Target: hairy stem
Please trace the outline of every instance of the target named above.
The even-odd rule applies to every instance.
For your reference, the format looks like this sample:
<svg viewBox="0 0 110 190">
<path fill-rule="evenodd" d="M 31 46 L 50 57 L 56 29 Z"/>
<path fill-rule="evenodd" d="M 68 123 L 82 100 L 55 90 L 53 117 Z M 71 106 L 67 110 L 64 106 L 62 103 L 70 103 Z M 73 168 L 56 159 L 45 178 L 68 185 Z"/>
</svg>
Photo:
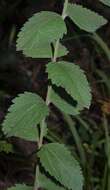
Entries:
<svg viewBox="0 0 110 190">
<path fill-rule="evenodd" d="M 40 128 L 41 129 L 39 142 L 38 143 L 38 148 L 40 149 L 42 147 L 44 134 L 45 128 L 46 127 L 45 120 L 47 118 L 44 118 L 41 123 Z M 37 165 L 36 168 L 36 173 L 35 177 L 34 190 L 38 190 L 39 188 L 38 175 L 39 177 L 39 165 Z M 54 54 L 53 58 L 52 59 L 53 62 L 56 62 L 58 56 L 59 46 L 59 40 L 57 40 L 55 45 Z M 62 17 L 63 21 L 67 15 L 66 15 L 68 3 L 69 0 L 65 0 L 64 3 L 64 5 L 61 17 Z M 48 86 L 47 94 L 46 99 L 46 105 L 49 106 L 50 102 L 50 96 L 52 87 L 50 86 Z"/>
</svg>

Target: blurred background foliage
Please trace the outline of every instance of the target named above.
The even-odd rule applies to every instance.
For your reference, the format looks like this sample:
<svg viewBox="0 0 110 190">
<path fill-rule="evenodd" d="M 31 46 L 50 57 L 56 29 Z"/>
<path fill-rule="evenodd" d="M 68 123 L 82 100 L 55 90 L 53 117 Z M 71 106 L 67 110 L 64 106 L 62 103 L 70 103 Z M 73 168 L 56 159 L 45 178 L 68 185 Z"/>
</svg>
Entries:
<svg viewBox="0 0 110 190">
<path fill-rule="evenodd" d="M 89 111 L 87 110 L 83 111 L 80 116 L 75 117 L 71 119 L 61 115 L 58 110 L 52 106 L 52 111 L 48 120 L 49 130 L 48 135 L 45 141 L 52 142 L 56 142 L 57 141 L 66 143 L 67 145 L 75 155 L 79 161 L 82 167 L 85 179 L 85 183 L 84 190 L 110 190 L 110 49 L 109 51 L 110 43 L 110 22 L 96 33 L 98 34 L 91 35 L 78 29 L 68 18 L 66 21 L 69 32 L 67 36 L 62 41 L 68 49 L 70 53 L 64 58 L 80 65 L 85 70 L 92 89 L 93 98 L 91 107 Z M 34 13 L 43 10 L 51 10 L 60 13 L 62 9 L 62 4 L 63 0 L 9 0 L 0 0 L 0 189 L 3 190 L 17 182 L 31 184 L 33 183 L 34 175 L 34 166 L 36 162 L 35 153 L 37 147 L 35 143 L 31 143 L 20 139 L 14 138 L 6 139 L 2 132 L 2 128 L 1 125 L 12 99 L 19 93 L 26 91 L 36 92 L 45 97 L 47 82 L 47 77 L 45 73 L 45 65 L 48 60 L 46 59 L 37 59 L 25 58 L 20 52 L 16 52 L 16 37 L 18 32 L 26 20 Z M 109 20 L 110 20 L 110 8 L 102 4 L 97 0 L 71 0 L 71 2 L 82 3 L 87 7 L 99 13 Z"/>
</svg>

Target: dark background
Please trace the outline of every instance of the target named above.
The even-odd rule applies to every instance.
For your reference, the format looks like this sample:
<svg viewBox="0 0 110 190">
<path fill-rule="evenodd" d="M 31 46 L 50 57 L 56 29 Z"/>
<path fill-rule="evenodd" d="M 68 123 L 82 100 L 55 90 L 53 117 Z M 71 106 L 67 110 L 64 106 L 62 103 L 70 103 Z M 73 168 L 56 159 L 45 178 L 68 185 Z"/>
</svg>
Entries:
<svg viewBox="0 0 110 190">
<path fill-rule="evenodd" d="M 72 136 L 70 131 L 66 127 L 61 115 L 59 116 L 58 110 L 54 108 L 49 121 L 51 132 L 56 134 L 57 137 L 74 149 L 77 154 L 85 176 L 85 190 L 107 190 L 107 180 L 110 180 L 108 166 L 105 175 L 105 188 L 102 189 L 105 168 L 107 164 L 108 157 L 105 148 L 105 131 L 103 127 L 104 120 L 103 115 L 105 115 L 109 131 L 110 98 L 109 100 L 110 86 L 110 61 L 103 49 L 96 41 L 85 32 L 80 30 L 68 19 L 66 21 L 68 29 L 68 34 L 63 41 L 63 44 L 68 48 L 69 54 L 64 58 L 67 60 L 79 64 L 85 71 L 92 89 L 93 98 L 91 107 L 89 111 L 85 110 L 81 115 L 74 119 L 77 132 L 82 142 L 85 154 L 86 164 L 83 164 L 81 158 L 79 158 L 80 150 L 78 151 L 75 140 Z M 33 15 L 33 14 L 42 10 L 49 10 L 61 13 L 62 9 L 63 1 L 61 0 L 0 0 L 0 121 L 1 125 L 10 104 L 13 98 L 19 93 L 26 91 L 36 92 L 45 98 L 47 87 L 47 77 L 45 73 L 45 64 L 49 61 L 46 59 L 33 59 L 24 57 L 21 52 L 16 52 L 16 40 L 17 34 L 22 26 L 29 17 Z M 1 131 L 0 134 L 0 190 L 2 190 L 16 183 L 23 183 L 32 184 L 34 177 L 34 167 L 36 160 L 32 153 L 36 150 L 36 144 L 24 141 L 16 138 L 6 139 L 2 132 L 2 126 L 0 126 Z M 102 4 L 97 0 L 70 0 L 73 2 L 81 3 L 87 7 L 101 14 L 109 21 L 110 17 L 110 8 Z M 96 32 L 109 48 L 110 45 L 110 23 L 109 23 Z M 60 125 L 62 129 L 58 129 Z M 5 147 L 2 143 L 5 142 Z"/>
</svg>

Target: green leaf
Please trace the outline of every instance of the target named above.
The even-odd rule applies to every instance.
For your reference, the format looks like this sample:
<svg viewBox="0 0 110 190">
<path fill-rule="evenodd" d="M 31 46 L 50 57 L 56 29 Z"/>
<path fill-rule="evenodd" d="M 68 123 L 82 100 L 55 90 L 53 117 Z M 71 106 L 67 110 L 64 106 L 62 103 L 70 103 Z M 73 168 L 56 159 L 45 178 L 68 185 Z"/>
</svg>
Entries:
<svg viewBox="0 0 110 190">
<path fill-rule="evenodd" d="M 72 20 L 79 28 L 84 30 L 88 32 L 94 32 L 99 28 L 107 23 L 107 20 L 101 16 L 94 12 L 80 5 L 74 4 L 70 4 L 69 2 L 67 14 Z"/>
<path fill-rule="evenodd" d="M 47 44 L 39 44 L 39 47 L 35 48 L 31 51 L 29 50 L 31 49 L 25 49 L 23 52 L 24 55 L 28 57 L 37 58 L 52 58 L 52 49 L 50 43 L 45 43 Z M 61 57 L 67 55 L 68 51 L 67 51 L 66 47 L 65 47 L 61 44 L 59 45 L 59 49 L 58 56 L 56 57 Z"/>
<path fill-rule="evenodd" d="M 33 190 L 33 188 L 29 186 L 19 184 L 15 184 L 17 185 L 10 188 L 7 189 L 9 190 Z"/>
<path fill-rule="evenodd" d="M 77 161 L 73 158 L 71 154 L 68 150 L 63 144 L 55 143 L 51 143 L 43 146 L 38 154 L 39 158 L 40 156 L 40 161 L 42 165 L 48 173 L 52 176 L 63 185 L 69 189 L 76 190 L 82 190 L 83 182 L 83 178 L 80 167 Z"/>
<path fill-rule="evenodd" d="M 80 113 L 77 107 L 70 106 L 72 105 L 68 103 L 56 93 L 55 92 L 54 90 L 51 90 L 50 99 L 51 102 L 58 108 L 63 112 L 71 115 L 78 115 Z"/>
<path fill-rule="evenodd" d="M 60 43 L 59 45 L 57 58 L 64 56 L 68 54 L 68 52 L 67 48 Z"/>
<path fill-rule="evenodd" d="M 26 56 L 35 57 L 37 58 L 41 56 L 41 54 L 44 58 L 45 56 L 47 57 L 51 55 L 50 48 L 50 43 L 54 42 L 54 41 L 59 39 L 63 37 L 63 35 L 67 33 L 67 31 L 65 23 L 62 18 L 59 14 L 53 12 L 43 11 L 32 16 L 24 25 L 18 35 L 17 44 L 17 50 L 22 50 L 25 55 L 26 53 Z"/>
<path fill-rule="evenodd" d="M 43 188 L 47 190 L 66 190 L 64 188 L 56 184 L 50 179 L 44 175 L 40 173 L 39 176 L 39 180 L 38 178 L 39 183 L 39 187 Z"/>
<path fill-rule="evenodd" d="M 110 0 L 98 0 L 101 2 L 105 5 L 110 6 Z"/>
<path fill-rule="evenodd" d="M 44 101 L 37 95 L 33 93 L 27 92 L 23 93 L 25 94 L 21 94 L 16 98 L 13 101 L 14 104 L 9 108 L 9 112 L 6 117 L 3 123 L 3 130 L 4 132 L 8 137 L 13 136 L 22 138 L 28 140 L 32 141 L 36 141 L 38 138 L 38 131 L 36 125 L 40 123 L 43 118 L 47 116 L 49 111 L 47 106 L 46 106 Z"/>
<path fill-rule="evenodd" d="M 52 57 L 52 53 L 51 44 L 50 43 L 47 43 L 43 44 L 39 44 L 38 48 L 37 45 L 34 49 L 33 47 L 31 51 L 29 47 L 28 49 L 28 47 L 23 49 L 23 53 L 26 57 L 37 58 L 51 58 Z"/>
<path fill-rule="evenodd" d="M 85 106 L 85 108 L 89 108 L 91 101 L 91 94 L 90 92 L 91 90 L 86 77 L 83 70 L 81 70 L 79 66 L 72 63 L 61 61 L 60 62 L 54 63 L 49 63 L 47 66 L 47 70 L 49 79 L 51 79 L 53 84 L 57 85 L 58 86 L 62 86 L 72 97 L 72 98 L 78 102 L 78 106 L 77 106 L 79 110 L 82 110 Z"/>
<path fill-rule="evenodd" d="M 14 152 L 12 144 L 9 143 L 3 140 L 0 140 L 0 152 L 4 152 L 8 154 L 9 153 L 13 153 Z"/>
</svg>

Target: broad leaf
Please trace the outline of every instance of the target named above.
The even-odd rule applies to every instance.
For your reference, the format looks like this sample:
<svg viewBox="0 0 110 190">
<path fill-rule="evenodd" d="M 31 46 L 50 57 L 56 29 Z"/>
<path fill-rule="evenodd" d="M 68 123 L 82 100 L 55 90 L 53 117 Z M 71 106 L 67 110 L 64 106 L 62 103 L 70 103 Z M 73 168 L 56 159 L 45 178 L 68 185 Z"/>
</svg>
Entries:
<svg viewBox="0 0 110 190">
<path fill-rule="evenodd" d="M 28 50 L 28 48 L 23 51 L 23 54 L 28 57 L 37 58 L 52 58 L 52 51 L 51 44 L 49 43 L 45 43 L 47 44 L 39 44 L 39 47 L 34 48 L 31 52 L 29 48 Z M 56 57 L 61 57 L 67 55 L 68 51 L 66 48 L 67 47 L 65 47 L 61 44 L 59 45 L 59 49 L 58 56 Z"/>
<path fill-rule="evenodd" d="M 81 70 L 79 66 L 72 63 L 61 61 L 60 62 L 54 63 L 49 63 L 47 66 L 47 70 L 49 79 L 51 79 L 53 84 L 57 85 L 58 86 L 62 86 L 72 97 L 73 98 L 78 102 L 78 109 L 82 110 L 85 106 L 85 108 L 89 108 L 91 101 L 91 95 L 90 91 L 91 91 L 86 77 L 83 70 Z"/>
<path fill-rule="evenodd" d="M 54 92 L 56 91 L 52 90 L 50 96 L 50 101 L 58 108 L 63 112 L 71 115 L 78 115 L 80 113 L 77 107 L 70 106 L 72 105 L 68 103 L 56 93 Z"/>
<path fill-rule="evenodd" d="M 98 0 L 101 2 L 105 5 L 109 6 L 110 8 L 110 0 Z"/>
<path fill-rule="evenodd" d="M 52 56 L 52 51 L 51 44 L 50 43 L 47 43 L 43 44 L 38 44 L 40 45 L 35 47 L 37 48 L 32 48 L 32 50 L 29 49 L 31 48 L 27 48 L 29 47 L 23 49 L 23 53 L 26 57 L 37 58 L 51 58 Z"/>
<path fill-rule="evenodd" d="M 19 137 L 27 140 L 36 141 L 38 137 L 38 131 L 36 125 L 40 123 L 42 119 L 48 115 L 48 107 L 46 106 L 44 101 L 37 95 L 33 93 L 27 92 L 23 93 L 25 94 L 21 94 L 16 98 L 13 101 L 14 104 L 9 108 L 9 112 L 6 117 L 3 123 L 3 130 L 4 132 L 8 137 L 13 136 Z"/>
<path fill-rule="evenodd" d="M 25 54 L 31 57 L 39 57 L 42 53 L 44 58 L 44 54 L 47 58 L 49 56 L 50 58 L 50 45 L 48 45 L 58 39 L 62 38 L 63 36 L 67 31 L 65 23 L 62 18 L 59 14 L 52 12 L 44 11 L 34 15 L 26 22 L 21 30 L 18 35 L 17 44 L 17 50 L 22 50 L 24 54 Z"/>
<path fill-rule="evenodd" d="M 72 20 L 79 28 L 84 30 L 88 32 L 94 32 L 99 28 L 107 23 L 107 20 L 101 16 L 94 12 L 88 9 L 83 7 L 83 6 L 75 4 L 70 4 L 69 2 L 67 14 Z"/>
<path fill-rule="evenodd" d="M 15 184 L 17 185 L 10 188 L 7 189 L 9 190 L 33 190 L 33 188 L 29 186 L 19 184 Z"/>
<path fill-rule="evenodd" d="M 76 190 L 82 190 L 83 182 L 83 177 L 81 172 L 80 167 L 77 161 L 73 158 L 71 154 L 66 147 L 62 144 L 55 143 L 51 143 L 43 146 L 38 154 L 39 158 L 40 156 L 40 161 L 42 165 L 48 173 L 52 176 L 63 185 L 69 189 Z"/>
<path fill-rule="evenodd" d="M 46 190 L 66 190 L 62 187 L 61 187 L 53 182 L 52 179 L 47 178 L 45 175 L 41 174 L 39 174 L 39 179 L 38 177 L 39 183 L 39 187 L 44 188 Z"/>
</svg>

